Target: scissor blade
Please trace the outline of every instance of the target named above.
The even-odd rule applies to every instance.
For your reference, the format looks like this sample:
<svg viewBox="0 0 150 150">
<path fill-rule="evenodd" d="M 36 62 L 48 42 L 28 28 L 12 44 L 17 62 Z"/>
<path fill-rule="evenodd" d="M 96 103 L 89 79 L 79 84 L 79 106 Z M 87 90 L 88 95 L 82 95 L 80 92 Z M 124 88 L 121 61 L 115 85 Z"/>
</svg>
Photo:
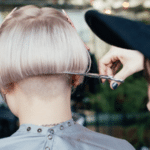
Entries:
<svg viewBox="0 0 150 150">
<path fill-rule="evenodd" d="M 96 78 L 100 78 L 100 75 L 99 74 L 91 73 L 76 73 L 70 72 L 66 72 L 66 74 L 79 75 L 83 76 Z"/>
<path fill-rule="evenodd" d="M 66 72 L 66 74 L 79 75 L 93 78 L 100 78 L 109 79 L 111 77 L 109 76 L 100 75 L 95 73 L 78 73 L 70 72 Z"/>
<path fill-rule="evenodd" d="M 70 72 L 66 72 L 66 74 L 79 75 L 93 78 L 97 78 L 100 79 L 101 78 L 106 79 L 113 80 L 117 82 L 122 82 L 123 84 L 124 80 L 116 79 L 111 76 L 104 75 L 100 75 L 95 73 L 78 73 Z"/>
</svg>

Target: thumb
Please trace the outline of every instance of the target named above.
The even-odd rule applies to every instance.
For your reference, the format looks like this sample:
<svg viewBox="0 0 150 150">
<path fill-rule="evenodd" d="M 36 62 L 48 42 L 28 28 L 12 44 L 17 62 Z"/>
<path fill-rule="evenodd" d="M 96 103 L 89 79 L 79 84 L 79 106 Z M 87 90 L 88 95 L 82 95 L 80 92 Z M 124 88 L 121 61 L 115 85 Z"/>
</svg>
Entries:
<svg viewBox="0 0 150 150">
<path fill-rule="evenodd" d="M 132 75 L 132 72 L 130 71 L 128 71 L 130 70 L 125 67 L 123 67 L 114 77 L 115 79 L 124 80 L 131 75 Z M 117 82 L 112 80 L 110 83 L 110 88 L 114 90 L 121 84 L 121 82 Z"/>
</svg>

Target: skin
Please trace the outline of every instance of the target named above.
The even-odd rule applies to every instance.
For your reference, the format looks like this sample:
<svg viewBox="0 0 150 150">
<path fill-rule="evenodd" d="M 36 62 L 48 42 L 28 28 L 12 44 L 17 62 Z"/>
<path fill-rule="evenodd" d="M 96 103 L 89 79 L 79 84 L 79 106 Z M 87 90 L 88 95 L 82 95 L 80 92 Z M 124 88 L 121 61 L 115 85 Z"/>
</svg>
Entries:
<svg viewBox="0 0 150 150">
<path fill-rule="evenodd" d="M 20 125 L 23 124 L 32 124 L 36 125 L 51 124 L 57 123 L 64 122 L 71 119 L 72 117 L 70 104 L 71 94 L 71 89 L 72 85 L 71 84 L 72 78 L 65 77 L 60 75 L 50 75 L 52 76 L 46 78 L 44 77 L 34 77 L 23 80 L 16 84 L 15 85 L 14 90 L 10 92 L 8 92 L 2 89 L 2 90 L 6 95 L 7 102 L 8 106 L 13 114 L 19 118 L 19 121 Z"/>
<path fill-rule="evenodd" d="M 100 75 L 110 75 L 117 79 L 121 79 L 124 80 L 131 75 L 144 69 L 144 55 L 138 51 L 134 50 L 129 50 L 120 48 L 113 46 L 112 46 L 109 52 L 99 60 L 99 69 Z M 148 110 L 150 111 L 150 85 L 148 85 L 148 93 L 149 101 L 147 105 Z M 110 83 L 110 88 L 113 89 L 112 87 L 112 83 L 113 85 L 114 81 L 109 81 Z M 122 63 L 123 67 L 118 73 L 116 73 L 120 67 Z M 103 84 L 105 81 L 103 78 L 102 80 Z M 118 82 L 118 86 L 122 83 Z M 115 65 L 113 64 L 116 62 L 117 62 Z"/>
</svg>

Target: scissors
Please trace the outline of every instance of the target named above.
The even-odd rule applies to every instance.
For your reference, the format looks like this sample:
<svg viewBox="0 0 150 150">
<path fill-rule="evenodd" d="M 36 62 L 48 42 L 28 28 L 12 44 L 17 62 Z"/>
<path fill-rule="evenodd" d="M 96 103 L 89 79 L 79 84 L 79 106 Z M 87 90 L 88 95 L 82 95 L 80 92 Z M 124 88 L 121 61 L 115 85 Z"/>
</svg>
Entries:
<svg viewBox="0 0 150 150">
<path fill-rule="evenodd" d="M 65 74 L 76 75 L 87 76 L 85 77 L 95 78 L 102 79 L 100 78 L 105 79 L 107 79 L 112 80 L 118 82 L 124 83 L 124 80 L 118 79 L 113 78 L 113 76 L 101 75 L 94 73 L 81 73 L 67 72 L 62 73 Z"/>
<path fill-rule="evenodd" d="M 123 80 L 113 78 L 113 76 L 101 75 L 94 73 L 80 73 L 68 72 L 64 72 L 64 74 L 79 75 L 93 78 L 97 78 L 100 79 L 100 78 L 105 79 L 114 80 L 114 81 L 123 83 L 125 81 Z M 75 30 L 75 27 L 73 23 L 65 11 L 66 10 L 62 10 L 65 16 L 67 17 L 68 21 Z M 87 50 L 90 50 L 90 48 L 83 42 Z"/>
</svg>

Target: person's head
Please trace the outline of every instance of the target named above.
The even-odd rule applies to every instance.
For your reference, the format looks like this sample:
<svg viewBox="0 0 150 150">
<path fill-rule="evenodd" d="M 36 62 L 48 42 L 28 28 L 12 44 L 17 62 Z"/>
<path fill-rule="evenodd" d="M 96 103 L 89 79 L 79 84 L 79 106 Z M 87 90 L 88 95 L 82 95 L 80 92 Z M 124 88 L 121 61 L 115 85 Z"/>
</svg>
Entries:
<svg viewBox="0 0 150 150">
<path fill-rule="evenodd" d="M 147 58 L 145 58 L 144 61 L 144 74 L 146 79 L 148 83 L 148 97 L 149 101 L 147 105 L 148 110 L 150 111 L 150 60 Z"/>
<path fill-rule="evenodd" d="M 26 89 L 26 93 L 34 93 L 34 89 L 37 93 L 38 91 L 47 90 L 43 87 L 49 87 L 55 85 L 64 86 L 68 85 L 71 89 L 71 85 L 76 86 L 83 82 L 83 78 L 78 76 L 62 75 L 50 75 L 55 73 L 70 72 L 76 72 L 83 73 L 87 71 L 90 62 L 90 58 L 89 54 L 82 41 L 78 35 L 76 30 L 72 27 L 68 21 L 66 16 L 60 12 L 55 9 L 46 7 L 42 8 L 39 8 L 35 6 L 29 5 L 16 10 L 4 21 L 0 29 L 0 88 L 2 93 L 10 93 L 17 89 L 18 84 L 22 89 Z M 33 85 L 34 88 L 30 87 Z M 54 89 L 57 90 L 57 87 Z M 38 83 L 37 85 L 34 83 Z"/>
</svg>

